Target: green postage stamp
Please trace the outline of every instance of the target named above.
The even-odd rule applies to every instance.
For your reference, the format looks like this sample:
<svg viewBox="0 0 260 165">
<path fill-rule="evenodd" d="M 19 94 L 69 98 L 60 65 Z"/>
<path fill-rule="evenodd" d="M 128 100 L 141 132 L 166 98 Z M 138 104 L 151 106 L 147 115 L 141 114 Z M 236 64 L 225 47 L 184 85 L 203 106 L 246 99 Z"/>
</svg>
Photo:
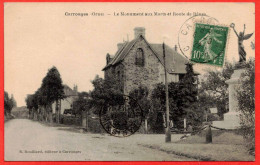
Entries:
<svg viewBox="0 0 260 165">
<path fill-rule="evenodd" d="M 205 24 L 196 23 L 195 28 L 193 46 L 192 52 L 191 61 L 198 63 L 204 63 L 212 65 L 221 66 L 223 66 L 225 56 L 226 46 L 228 36 L 228 32 L 229 28 L 224 26 L 220 26 Z"/>
</svg>

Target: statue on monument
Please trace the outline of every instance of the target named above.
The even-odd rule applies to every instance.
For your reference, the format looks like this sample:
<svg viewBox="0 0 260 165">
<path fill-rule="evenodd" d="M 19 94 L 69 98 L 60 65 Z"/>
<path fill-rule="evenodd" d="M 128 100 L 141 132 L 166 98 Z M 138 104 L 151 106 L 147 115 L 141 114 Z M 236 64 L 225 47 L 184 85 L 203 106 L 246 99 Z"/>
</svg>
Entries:
<svg viewBox="0 0 260 165">
<path fill-rule="evenodd" d="M 246 26 L 244 23 L 244 28 L 243 32 L 240 32 L 239 35 L 235 29 L 235 24 L 233 23 L 231 23 L 230 27 L 233 28 L 234 31 L 238 38 L 238 43 L 239 59 L 239 63 L 241 64 L 245 62 L 246 60 L 246 53 L 244 48 L 243 41 L 249 39 L 253 34 L 254 33 L 248 34 L 245 35 L 245 32 Z"/>
</svg>

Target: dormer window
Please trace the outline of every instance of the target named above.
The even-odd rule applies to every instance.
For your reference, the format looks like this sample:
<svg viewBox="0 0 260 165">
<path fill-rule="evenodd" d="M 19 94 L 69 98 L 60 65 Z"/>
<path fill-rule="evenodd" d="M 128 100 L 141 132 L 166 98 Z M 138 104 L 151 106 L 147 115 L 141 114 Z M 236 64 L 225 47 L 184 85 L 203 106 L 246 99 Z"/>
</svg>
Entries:
<svg viewBox="0 0 260 165">
<path fill-rule="evenodd" d="M 136 52 L 136 65 L 140 66 L 144 66 L 144 53 L 142 49 L 140 48 L 138 48 Z"/>
</svg>

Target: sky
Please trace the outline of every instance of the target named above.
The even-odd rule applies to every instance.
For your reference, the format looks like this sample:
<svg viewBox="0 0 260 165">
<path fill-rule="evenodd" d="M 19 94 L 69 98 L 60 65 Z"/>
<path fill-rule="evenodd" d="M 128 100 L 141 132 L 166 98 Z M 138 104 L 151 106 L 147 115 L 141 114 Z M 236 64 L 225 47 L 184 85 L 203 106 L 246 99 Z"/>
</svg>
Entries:
<svg viewBox="0 0 260 165">
<path fill-rule="evenodd" d="M 235 27 L 238 32 L 243 31 L 243 25 L 246 24 L 246 33 L 251 33 L 255 31 L 255 7 L 254 3 L 4 3 L 4 88 L 9 94 L 13 94 L 18 106 L 24 106 L 27 94 L 33 94 L 41 85 L 42 80 L 45 76 L 47 72 L 52 66 L 56 66 L 60 73 L 64 84 L 69 85 L 72 89 L 74 84 L 78 85 L 78 91 L 88 91 L 93 89 L 91 82 L 97 75 L 103 76 L 102 68 L 106 65 L 106 53 L 115 54 L 117 48 L 117 44 L 128 39 L 131 40 L 135 37 L 133 29 L 136 27 L 143 27 L 147 30 L 145 37 L 149 43 L 160 43 L 164 42 L 171 47 L 173 47 L 178 44 L 178 36 L 180 29 L 186 20 L 192 16 L 183 15 L 173 16 L 173 12 L 178 13 L 197 12 L 204 13 L 218 20 L 219 24 L 227 26 L 235 22 Z M 226 61 L 238 61 L 238 49 L 237 38 L 232 30 L 230 30 L 226 51 Z M 171 13 L 171 16 L 115 16 L 114 14 L 119 12 L 131 13 L 135 12 L 142 13 Z M 247 53 L 247 58 L 256 56 L 254 50 L 250 48 L 251 41 L 254 41 L 255 34 L 248 40 L 244 41 L 244 45 Z M 201 71 L 209 68 L 209 65 L 199 65 L 195 64 L 195 70 Z M 65 16 L 66 11 L 68 13 L 88 13 L 88 16 Z M 187 38 L 187 41 L 192 42 L 192 38 Z"/>
</svg>

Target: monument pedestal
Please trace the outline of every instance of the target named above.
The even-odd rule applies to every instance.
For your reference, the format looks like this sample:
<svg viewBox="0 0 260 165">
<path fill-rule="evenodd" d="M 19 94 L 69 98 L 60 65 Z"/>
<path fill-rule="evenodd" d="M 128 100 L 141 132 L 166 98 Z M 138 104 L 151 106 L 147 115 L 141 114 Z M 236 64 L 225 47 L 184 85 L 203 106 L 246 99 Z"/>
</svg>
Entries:
<svg viewBox="0 0 260 165">
<path fill-rule="evenodd" d="M 231 79 L 227 80 L 226 83 L 228 84 L 229 96 L 229 113 L 228 111 L 225 115 L 224 113 L 224 120 L 222 121 L 213 121 L 213 123 L 212 125 L 216 127 L 228 129 L 235 129 L 240 127 L 240 122 L 238 108 L 238 102 L 236 94 L 237 94 L 237 89 L 241 83 L 240 82 L 240 77 L 243 72 L 244 72 L 244 68 L 237 68 L 239 69 L 235 69 L 233 75 L 232 73 Z"/>
</svg>

